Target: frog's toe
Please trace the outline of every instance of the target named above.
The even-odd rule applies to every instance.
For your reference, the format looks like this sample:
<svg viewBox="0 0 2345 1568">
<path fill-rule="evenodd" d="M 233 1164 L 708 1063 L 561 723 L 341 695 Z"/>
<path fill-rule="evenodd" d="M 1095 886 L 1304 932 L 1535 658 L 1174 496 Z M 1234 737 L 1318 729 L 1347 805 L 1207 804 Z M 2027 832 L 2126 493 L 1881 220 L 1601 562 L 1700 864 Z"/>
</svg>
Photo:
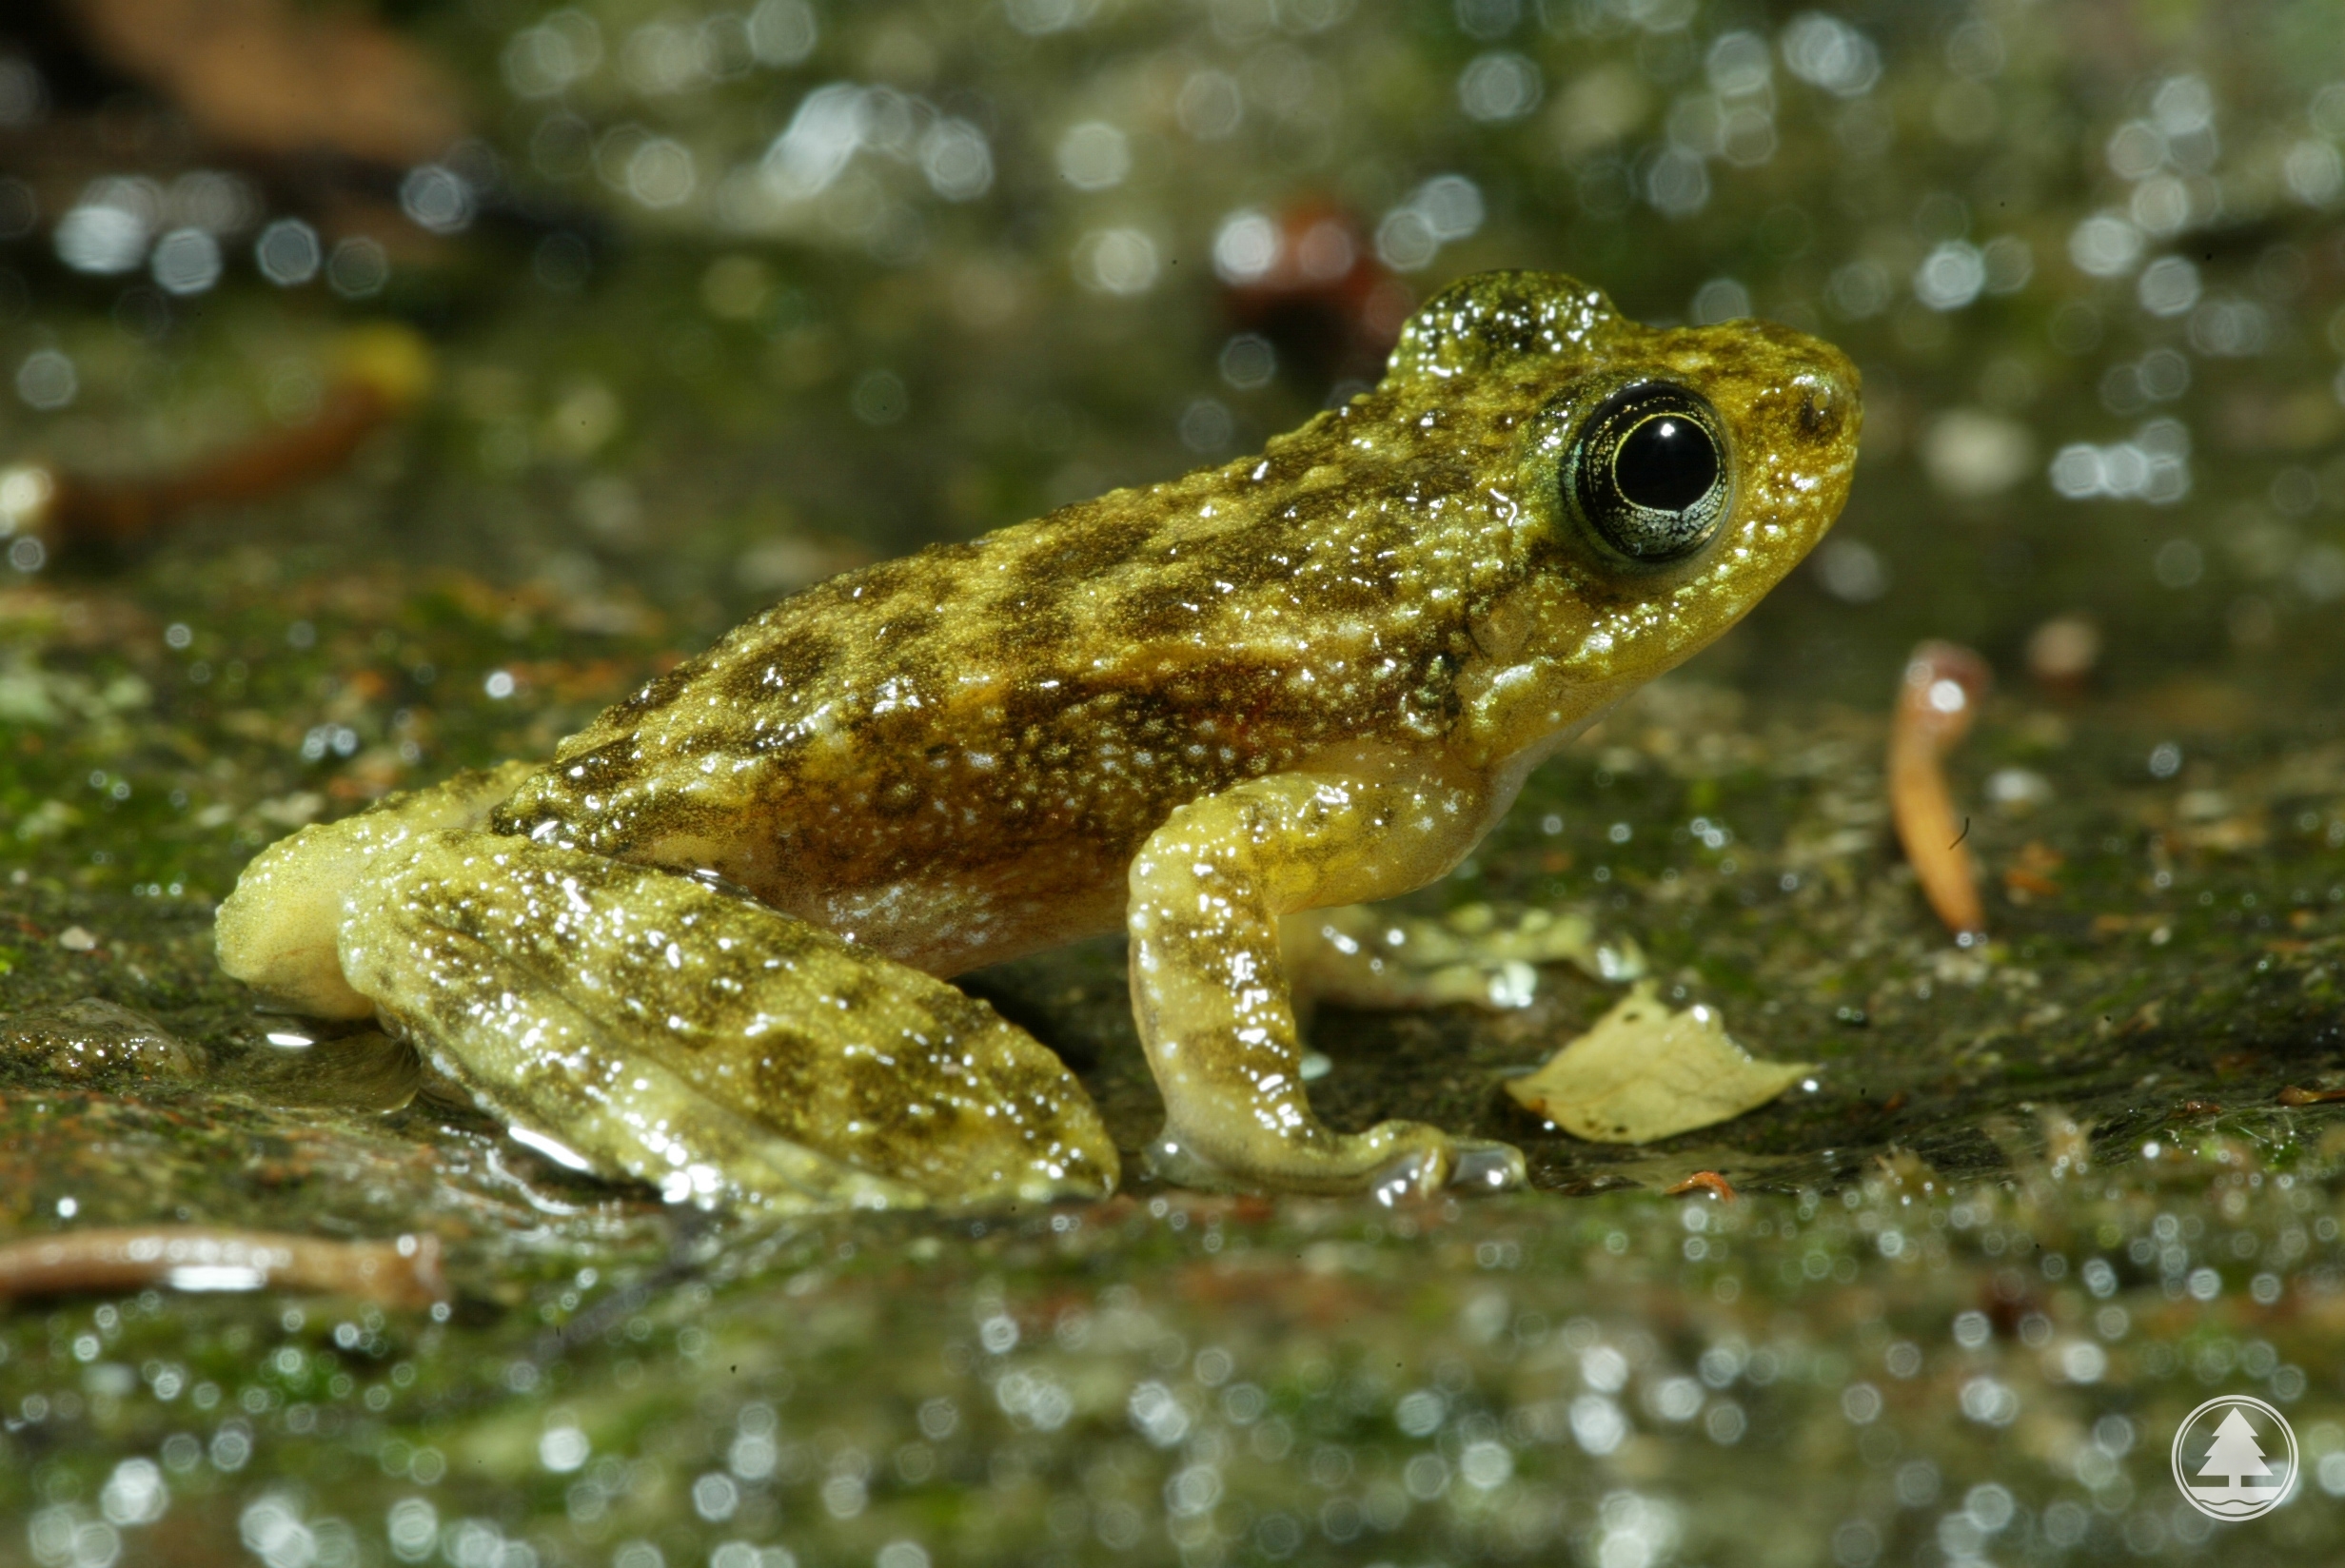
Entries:
<svg viewBox="0 0 2345 1568">
<path fill-rule="evenodd" d="M 1361 1009 L 1392 1009 L 1465 1005 L 1499 1011 L 1528 1007 L 1541 992 L 1540 967 L 1568 962 L 1593 977 L 1612 982 L 1641 975 L 1646 961 L 1632 940 L 1598 941 L 1593 924 L 1584 915 L 1534 907 L 1506 910 L 1486 903 L 1469 905 L 1437 918 L 1401 914 L 1370 905 L 1336 906 L 1288 917 L 1281 929 L 1291 986 L 1317 1000 Z"/>
<path fill-rule="evenodd" d="M 1374 1173 L 1366 1190 L 1379 1202 L 1389 1205 L 1407 1196 L 1427 1197 L 1444 1191 L 1467 1194 L 1490 1193 L 1521 1187 L 1527 1177 L 1525 1158 L 1513 1146 L 1487 1140 L 1455 1139 L 1411 1148 Z"/>
<path fill-rule="evenodd" d="M 1380 1145 L 1372 1159 L 1360 1159 L 1356 1147 L 1367 1135 L 1337 1135 L 1329 1142 L 1343 1152 L 1277 1147 L 1271 1156 L 1249 1159 L 1226 1149 L 1218 1159 L 1199 1147 L 1209 1141 L 1191 1137 L 1169 1123 L 1143 1149 L 1144 1169 L 1152 1179 L 1178 1187 L 1212 1192 L 1291 1192 L 1341 1196 L 1371 1189 L 1383 1172 L 1422 1162 L 1426 1151 L 1414 1149 L 1394 1159 L 1390 1148 Z"/>
<path fill-rule="evenodd" d="M 1525 1155 L 1513 1146 L 1496 1141 L 1461 1139 L 1455 1144 L 1455 1165 L 1449 1176 L 1448 1187 L 1462 1193 L 1500 1192 L 1522 1188 L 1528 1179 Z"/>
<path fill-rule="evenodd" d="M 1416 1148 L 1409 1150 L 1370 1174 L 1366 1189 L 1368 1195 L 1386 1206 L 1391 1206 L 1406 1198 L 1429 1196 L 1442 1188 L 1444 1160 L 1439 1149 Z"/>
</svg>

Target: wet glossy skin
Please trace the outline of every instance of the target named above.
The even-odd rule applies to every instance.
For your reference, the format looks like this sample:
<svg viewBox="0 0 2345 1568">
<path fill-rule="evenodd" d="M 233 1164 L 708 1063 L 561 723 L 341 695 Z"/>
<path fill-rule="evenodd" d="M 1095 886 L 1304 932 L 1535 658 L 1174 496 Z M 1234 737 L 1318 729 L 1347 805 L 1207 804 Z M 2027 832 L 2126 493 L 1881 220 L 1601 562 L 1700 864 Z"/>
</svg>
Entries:
<svg viewBox="0 0 2345 1568">
<path fill-rule="evenodd" d="M 1310 1114 L 1280 948 L 1282 917 L 1408 891 L 1448 872 L 1507 808 L 1529 767 L 1613 701 L 1717 637 L 1808 551 L 1845 499 L 1859 422 L 1854 369 L 1828 345 L 1763 323 L 1660 332 L 1620 320 L 1600 294 L 1559 275 L 1490 274 L 1453 285 L 1412 320 L 1379 387 L 1240 461 L 834 579 L 772 608 L 604 714 L 542 767 L 470 776 L 288 840 L 256 860 L 220 917 L 223 964 L 281 999 L 322 1014 L 381 1013 L 488 1104 L 563 1158 L 657 1180 L 673 1195 L 803 1204 L 949 1202 L 1099 1192 L 1116 1180 L 1116 1156 L 1081 1089 L 1043 1048 L 935 978 L 1122 925 L 1131 932 L 1134 1009 L 1168 1112 L 1150 1160 L 1173 1180 L 1331 1191 L 1509 1183 L 1520 1158 L 1406 1122 L 1338 1135 Z M 1558 478 L 1599 405 L 1652 381 L 1692 388 L 1716 411 L 1727 502 L 1714 537 L 1683 559 L 1639 563 L 1606 543 Z"/>
</svg>

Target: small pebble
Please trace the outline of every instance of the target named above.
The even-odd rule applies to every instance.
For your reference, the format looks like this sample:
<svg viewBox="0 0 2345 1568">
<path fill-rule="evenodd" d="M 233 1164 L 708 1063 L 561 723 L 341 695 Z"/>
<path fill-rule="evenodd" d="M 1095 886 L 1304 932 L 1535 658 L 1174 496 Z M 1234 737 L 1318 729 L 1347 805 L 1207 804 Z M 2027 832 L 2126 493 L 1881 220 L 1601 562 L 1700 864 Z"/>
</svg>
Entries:
<svg viewBox="0 0 2345 1568">
<path fill-rule="evenodd" d="M 2051 802 L 2056 793 L 2050 781 L 2040 774 L 2024 768 L 2012 767 L 2000 769 L 1990 774 L 1985 783 L 1985 794 L 1994 804 L 2007 813 L 2017 814 Z"/>
<path fill-rule="evenodd" d="M 68 928 L 60 933 L 57 939 L 60 946 L 71 951 L 82 952 L 90 951 L 98 946 L 99 940 L 97 936 L 83 927 L 76 925 Z"/>
<path fill-rule="evenodd" d="M 1983 499 L 2008 490 L 2034 471 L 2036 456 L 2034 438 L 2025 423 L 1978 409 L 1955 408 L 1939 415 L 1923 431 L 1920 452 L 1924 469 L 1935 487 L 1945 494 L 1969 499 Z"/>
<path fill-rule="evenodd" d="M 2096 667 L 2102 651 L 2102 637 L 2097 625 L 2083 615 L 2068 614 L 2050 618 L 2037 628 L 2026 644 L 2026 661 L 2031 674 L 2040 681 L 2058 691 L 2079 687 Z"/>
</svg>

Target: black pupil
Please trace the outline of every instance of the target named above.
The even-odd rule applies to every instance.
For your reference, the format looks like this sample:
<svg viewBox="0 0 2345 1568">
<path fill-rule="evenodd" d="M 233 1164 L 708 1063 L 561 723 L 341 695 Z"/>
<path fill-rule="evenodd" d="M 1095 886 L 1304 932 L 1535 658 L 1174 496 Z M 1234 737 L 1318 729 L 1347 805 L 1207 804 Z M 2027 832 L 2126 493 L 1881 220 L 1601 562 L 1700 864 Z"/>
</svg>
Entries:
<svg viewBox="0 0 2345 1568">
<path fill-rule="evenodd" d="M 1623 497 L 1637 507 L 1665 512 L 1684 511 L 1710 492 L 1719 478 L 1719 457 L 1710 436 L 1698 422 L 1682 416 L 1665 414 L 1648 418 L 1630 431 L 1618 446 L 1613 463 L 1615 483 Z"/>
</svg>

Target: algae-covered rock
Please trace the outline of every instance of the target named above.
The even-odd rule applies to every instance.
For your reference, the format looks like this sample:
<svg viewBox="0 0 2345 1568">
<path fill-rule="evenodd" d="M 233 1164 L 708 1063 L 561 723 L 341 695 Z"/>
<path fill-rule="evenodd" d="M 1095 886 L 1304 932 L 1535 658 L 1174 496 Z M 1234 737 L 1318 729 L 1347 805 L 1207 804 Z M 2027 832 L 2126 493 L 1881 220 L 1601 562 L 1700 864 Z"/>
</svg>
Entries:
<svg viewBox="0 0 2345 1568">
<path fill-rule="evenodd" d="M 85 999 L 0 1016 L 0 1074 L 20 1084 L 43 1080 L 128 1090 L 151 1082 L 183 1083 L 200 1078 L 206 1068 L 206 1054 L 142 1013 L 101 998 Z"/>
</svg>

